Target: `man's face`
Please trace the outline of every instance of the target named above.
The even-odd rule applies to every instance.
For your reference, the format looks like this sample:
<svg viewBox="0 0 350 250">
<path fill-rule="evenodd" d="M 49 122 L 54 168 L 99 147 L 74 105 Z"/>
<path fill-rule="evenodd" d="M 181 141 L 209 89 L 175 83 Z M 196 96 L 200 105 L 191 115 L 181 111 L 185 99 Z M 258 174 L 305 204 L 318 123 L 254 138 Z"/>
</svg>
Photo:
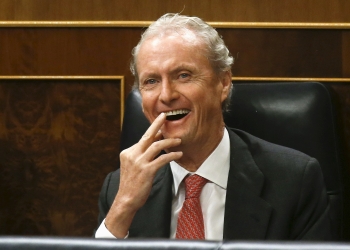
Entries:
<svg viewBox="0 0 350 250">
<path fill-rule="evenodd" d="M 217 135 L 222 131 L 223 125 L 221 106 L 223 101 L 227 97 L 231 81 L 231 77 L 230 73 L 222 73 L 219 77 L 214 71 L 204 51 L 204 45 L 199 43 L 191 31 L 181 35 L 178 34 L 151 38 L 145 41 L 141 46 L 137 59 L 137 69 L 139 76 L 143 110 L 149 121 L 153 122 L 158 115 L 163 112 L 167 114 L 167 119 L 161 130 L 164 138 L 182 138 L 182 145 L 195 145 L 192 143 L 206 143 Z"/>
</svg>

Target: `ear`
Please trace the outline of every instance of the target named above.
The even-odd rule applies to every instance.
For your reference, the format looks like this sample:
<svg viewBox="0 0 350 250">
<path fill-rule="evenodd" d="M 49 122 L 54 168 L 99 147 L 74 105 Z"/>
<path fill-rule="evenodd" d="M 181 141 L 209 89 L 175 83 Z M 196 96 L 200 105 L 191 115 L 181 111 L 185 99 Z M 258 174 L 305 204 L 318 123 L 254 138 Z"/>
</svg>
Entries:
<svg viewBox="0 0 350 250">
<path fill-rule="evenodd" d="M 223 87 L 222 91 L 221 102 L 223 102 L 228 96 L 230 92 L 232 84 L 232 75 L 231 71 L 224 71 L 226 72 L 222 72 L 221 79 L 221 83 Z"/>
</svg>

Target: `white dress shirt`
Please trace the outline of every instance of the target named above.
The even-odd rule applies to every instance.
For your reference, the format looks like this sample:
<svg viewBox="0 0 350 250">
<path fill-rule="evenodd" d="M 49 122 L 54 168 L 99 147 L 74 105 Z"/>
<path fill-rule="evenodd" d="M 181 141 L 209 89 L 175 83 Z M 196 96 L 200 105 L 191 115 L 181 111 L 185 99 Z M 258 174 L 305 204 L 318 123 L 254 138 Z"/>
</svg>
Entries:
<svg viewBox="0 0 350 250">
<path fill-rule="evenodd" d="M 205 234 L 205 240 L 223 240 L 223 228 L 224 222 L 226 190 L 230 165 L 230 144 L 228 132 L 225 128 L 223 137 L 217 148 L 212 153 L 204 162 L 195 173 L 209 180 L 203 188 L 200 197 L 200 201 L 203 214 Z M 188 173 L 194 175 L 173 161 L 170 164 L 174 179 L 173 186 L 173 194 L 170 238 L 175 238 L 176 234 L 177 220 L 180 209 L 181 210 L 185 197 L 185 187 L 182 181 Z M 115 238 L 106 227 L 103 219 L 103 221 L 94 235 L 97 238 Z"/>
</svg>

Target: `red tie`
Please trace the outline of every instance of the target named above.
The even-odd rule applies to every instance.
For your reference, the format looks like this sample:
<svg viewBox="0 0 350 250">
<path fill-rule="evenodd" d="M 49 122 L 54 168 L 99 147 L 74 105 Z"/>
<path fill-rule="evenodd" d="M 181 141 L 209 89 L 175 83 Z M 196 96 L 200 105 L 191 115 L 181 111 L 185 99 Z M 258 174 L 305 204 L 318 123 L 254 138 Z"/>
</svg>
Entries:
<svg viewBox="0 0 350 250">
<path fill-rule="evenodd" d="M 176 237 L 178 239 L 205 239 L 203 216 L 199 197 L 202 189 L 208 180 L 198 175 L 193 175 L 185 178 L 185 187 L 186 193 L 184 202 L 182 208 L 179 213 L 177 226 Z"/>
</svg>

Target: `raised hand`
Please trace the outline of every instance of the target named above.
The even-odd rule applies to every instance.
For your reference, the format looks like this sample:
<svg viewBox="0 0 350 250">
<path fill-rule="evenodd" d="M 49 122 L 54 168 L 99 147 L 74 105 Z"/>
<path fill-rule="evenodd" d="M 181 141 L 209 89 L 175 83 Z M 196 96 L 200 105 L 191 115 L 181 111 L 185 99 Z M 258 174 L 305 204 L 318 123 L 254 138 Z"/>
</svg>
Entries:
<svg viewBox="0 0 350 250">
<path fill-rule="evenodd" d="M 163 112 L 154 121 L 142 137 L 138 143 L 120 153 L 120 182 L 119 189 L 114 201 L 105 221 L 106 226 L 110 232 L 118 238 L 124 238 L 128 231 L 133 218 L 138 209 L 144 205 L 150 193 L 154 177 L 157 171 L 165 164 L 182 157 L 182 152 L 171 152 L 155 157 L 163 150 L 177 146 L 181 144 L 181 139 L 177 138 L 173 138 L 163 139 L 160 129 L 164 123 L 166 118 Z"/>
</svg>

